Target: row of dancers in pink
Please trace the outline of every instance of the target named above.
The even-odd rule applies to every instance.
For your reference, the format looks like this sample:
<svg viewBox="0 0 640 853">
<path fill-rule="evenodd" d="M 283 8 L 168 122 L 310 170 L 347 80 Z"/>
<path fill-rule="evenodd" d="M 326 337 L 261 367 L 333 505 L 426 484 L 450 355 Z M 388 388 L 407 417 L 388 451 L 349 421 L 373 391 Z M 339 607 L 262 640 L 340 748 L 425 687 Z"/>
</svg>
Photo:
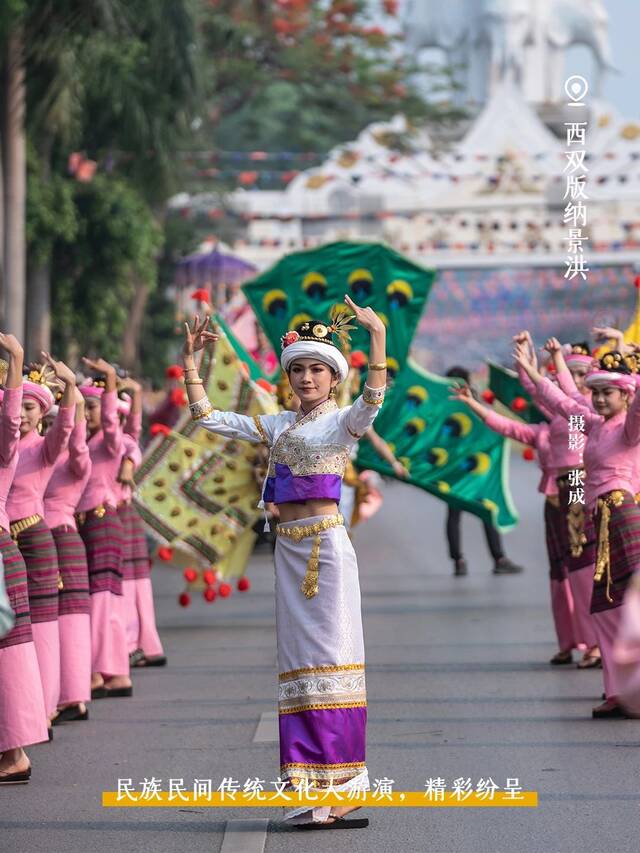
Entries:
<svg viewBox="0 0 640 853">
<path fill-rule="evenodd" d="M 597 337 L 614 339 L 617 348 L 595 361 L 586 342 L 572 344 L 566 357 L 558 339 L 550 338 L 544 348 L 550 357 L 547 370 L 539 366 L 531 335 L 525 330 L 514 337 L 514 359 L 522 385 L 547 419 L 541 424 L 527 424 L 505 417 L 474 399 L 465 387 L 456 392 L 494 431 L 535 448 L 542 475 L 538 490 L 545 496 L 544 517 L 550 580 L 551 607 L 559 649 L 549 662 L 554 665 L 571 665 L 573 649 L 584 652 L 577 665 L 580 669 L 602 666 L 604 685 L 603 703 L 592 709 L 593 719 L 630 717 L 640 713 L 640 643 L 632 639 L 640 634 L 640 586 L 636 593 L 634 575 L 640 567 L 640 508 L 635 500 L 640 490 L 640 393 L 636 393 L 640 360 L 635 346 L 625 346 L 622 333 L 610 328 L 595 328 Z"/>
<path fill-rule="evenodd" d="M 0 345 L 8 354 L 8 367 L 0 398 L 0 551 L 7 594 L 15 617 L 12 629 L 0 638 L 0 784 L 23 783 L 31 778 L 31 764 L 24 747 L 53 739 L 53 724 L 87 719 L 89 699 L 132 696 L 130 666 L 158 666 L 166 662 L 156 627 L 150 575 L 150 560 L 141 520 L 132 505 L 133 472 L 141 459 L 139 444 L 142 422 L 141 386 L 129 379 L 127 394 L 118 395 L 116 369 L 105 361 L 84 359 L 85 366 L 97 377 L 78 386 L 72 369 L 42 352 L 43 365 L 33 365 L 23 377 L 23 350 L 15 336 L 0 334 Z"/>
</svg>

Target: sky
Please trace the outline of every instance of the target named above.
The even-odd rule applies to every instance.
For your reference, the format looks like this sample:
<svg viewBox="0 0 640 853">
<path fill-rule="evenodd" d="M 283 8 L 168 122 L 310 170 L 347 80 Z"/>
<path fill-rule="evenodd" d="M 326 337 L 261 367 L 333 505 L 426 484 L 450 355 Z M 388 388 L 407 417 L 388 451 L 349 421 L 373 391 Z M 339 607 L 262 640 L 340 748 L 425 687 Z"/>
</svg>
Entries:
<svg viewBox="0 0 640 853">
<path fill-rule="evenodd" d="M 606 76 L 603 91 L 604 99 L 609 101 L 626 117 L 640 120 L 640 47 L 638 43 L 638 35 L 640 31 L 640 0 L 605 0 L 605 7 L 609 15 L 609 33 L 614 64 L 619 74 L 610 73 Z M 592 67 L 589 49 L 581 45 L 570 50 L 567 56 L 567 75 L 577 73 L 589 78 Z M 380 7 L 380 0 L 369 0 L 373 10 Z M 443 0 L 418 0 L 425 3 L 439 3 Z M 388 23 L 389 19 L 380 17 L 380 23 Z M 453 3 L 459 0 L 444 0 Z"/>
</svg>

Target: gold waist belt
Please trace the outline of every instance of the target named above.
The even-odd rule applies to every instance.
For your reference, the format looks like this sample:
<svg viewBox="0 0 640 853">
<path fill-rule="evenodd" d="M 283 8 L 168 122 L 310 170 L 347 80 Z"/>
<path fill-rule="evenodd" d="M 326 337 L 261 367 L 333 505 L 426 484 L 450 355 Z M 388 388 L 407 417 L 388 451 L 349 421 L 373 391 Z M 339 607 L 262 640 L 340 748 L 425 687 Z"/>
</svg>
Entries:
<svg viewBox="0 0 640 853">
<path fill-rule="evenodd" d="M 594 578 L 595 583 L 601 581 L 605 573 L 607 578 L 606 597 L 610 604 L 613 600 L 609 593 L 611 581 L 610 546 L 609 537 L 609 524 L 611 513 L 611 507 L 620 507 L 625 499 L 625 492 L 618 490 L 614 490 L 605 496 L 598 499 L 597 505 L 601 512 L 596 563 Z"/>
<path fill-rule="evenodd" d="M 78 524 L 81 526 L 85 524 L 87 518 L 92 515 L 96 516 L 98 518 L 103 518 L 107 511 L 107 506 L 101 504 L 91 510 L 79 512 L 75 513 L 75 518 Z"/>
<path fill-rule="evenodd" d="M 344 519 L 341 514 L 326 516 L 323 520 L 309 525 L 297 525 L 290 527 L 276 526 L 276 535 L 292 539 L 296 542 L 300 542 L 303 538 L 315 537 L 311 553 L 307 563 L 306 573 L 300 588 L 306 598 L 314 597 L 318 592 L 319 562 L 321 539 L 321 533 L 332 528 L 343 525 Z"/>
<path fill-rule="evenodd" d="M 39 514 L 35 514 L 10 524 L 10 533 L 12 538 L 16 540 L 20 533 L 33 526 L 41 520 L 41 516 Z"/>
</svg>

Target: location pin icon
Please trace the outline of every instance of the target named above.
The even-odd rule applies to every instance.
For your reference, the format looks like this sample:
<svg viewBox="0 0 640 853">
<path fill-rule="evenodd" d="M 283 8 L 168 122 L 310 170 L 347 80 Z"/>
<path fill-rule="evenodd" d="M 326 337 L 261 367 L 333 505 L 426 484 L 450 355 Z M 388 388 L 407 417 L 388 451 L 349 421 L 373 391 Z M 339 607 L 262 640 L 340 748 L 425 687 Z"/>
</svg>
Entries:
<svg viewBox="0 0 640 853">
<path fill-rule="evenodd" d="M 572 75 L 565 81 L 565 91 L 568 96 L 574 103 L 581 101 L 583 97 L 587 94 L 589 87 L 587 80 L 583 77 L 579 75 Z"/>
</svg>

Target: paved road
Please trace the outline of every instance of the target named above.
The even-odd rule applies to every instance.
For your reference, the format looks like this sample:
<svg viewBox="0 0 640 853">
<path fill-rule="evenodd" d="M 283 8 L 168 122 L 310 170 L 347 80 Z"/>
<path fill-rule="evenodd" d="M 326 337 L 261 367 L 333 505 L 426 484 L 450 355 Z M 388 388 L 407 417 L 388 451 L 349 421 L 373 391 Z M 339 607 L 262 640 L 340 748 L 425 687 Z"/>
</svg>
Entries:
<svg viewBox="0 0 640 853">
<path fill-rule="evenodd" d="M 0 791 L 0 849 L 5 853 L 143 853 L 200 853 L 324 851 L 429 851 L 433 853 L 597 853 L 637 850 L 640 833 L 640 721 L 591 721 L 590 710 L 602 691 L 600 673 L 550 668 L 546 662 L 554 650 L 547 598 L 547 578 L 542 542 L 541 501 L 535 493 L 536 467 L 513 459 L 513 491 L 523 522 L 506 540 L 509 554 L 525 563 L 527 573 L 518 577 L 492 577 L 479 521 L 465 518 L 464 531 L 470 576 L 453 579 L 443 540 L 444 505 L 400 483 L 387 486 L 384 511 L 357 533 L 365 625 L 369 708 L 368 765 L 372 778 L 391 777 L 399 790 L 421 790 L 427 777 L 520 778 L 523 787 L 540 791 L 538 810 L 375 810 L 368 831 L 305 834 L 256 831 L 243 839 L 226 820 L 278 818 L 280 812 L 192 809 L 102 810 L 99 792 L 115 788 L 118 777 L 250 778 L 275 779 L 279 753 L 275 740 L 254 741 L 259 721 L 268 737 L 274 704 L 275 638 L 270 553 L 257 552 L 251 568 L 252 592 L 210 605 L 197 601 L 186 611 L 176 605 L 180 579 L 163 567 L 156 571 L 157 607 L 170 662 L 166 669 L 135 672 L 135 698 L 94 702 L 89 722 L 57 727 L 55 742 L 31 749 L 35 777 L 29 786 Z"/>
</svg>

